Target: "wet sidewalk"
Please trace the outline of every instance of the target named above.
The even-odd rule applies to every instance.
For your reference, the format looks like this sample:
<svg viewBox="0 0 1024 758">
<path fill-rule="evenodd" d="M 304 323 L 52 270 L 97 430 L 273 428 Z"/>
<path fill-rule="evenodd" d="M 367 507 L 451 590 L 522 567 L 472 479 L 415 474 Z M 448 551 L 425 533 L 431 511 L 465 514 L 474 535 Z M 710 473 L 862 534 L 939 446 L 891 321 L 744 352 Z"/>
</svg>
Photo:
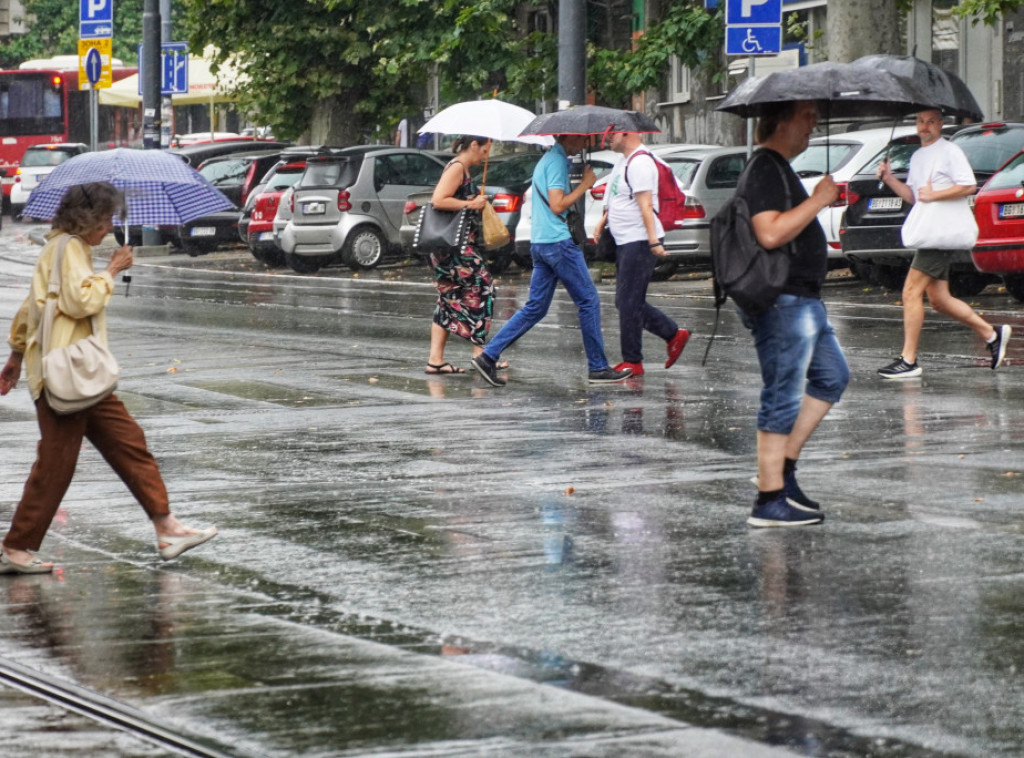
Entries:
<svg viewBox="0 0 1024 758">
<path fill-rule="evenodd" d="M 617 387 L 588 387 L 572 303 L 559 296 L 548 318 L 511 351 L 510 386 L 496 391 L 472 375 L 431 379 L 422 373 L 433 291 L 428 284 L 210 272 L 138 266 L 129 296 L 112 303 L 108 328 L 124 373 L 120 394 L 144 427 L 181 517 L 222 529 L 218 539 L 167 565 L 160 562 L 141 511 L 98 456 L 89 448 L 43 550 L 60 565 L 53 577 L 0 577 L 0 657 L 117 700 L 218 753 L 250 756 L 770 756 L 1016 756 L 1024 752 L 1020 597 L 1024 541 L 1019 519 L 1024 349 L 1015 345 L 1007 370 L 989 371 L 970 335 L 930 320 L 923 344 L 924 380 L 892 387 L 874 377 L 899 335 L 899 308 L 853 287 L 830 291 L 832 317 L 855 374 L 850 389 L 801 460 L 801 484 L 827 504 L 823 527 L 780 532 L 748 530 L 758 380 L 747 335 L 727 313 L 707 367 L 700 367 L 701 338 L 670 372 L 659 366 L 655 345 L 647 376 Z M 8 518 L 32 461 L 37 431 L 28 394 L 21 389 L 0 401 L 6 460 L 0 478 L 0 516 Z M 701 287 L 671 286 L 656 292 L 658 305 L 704 336 L 715 316 Z M 7 721 L 0 750 L 45 752 L 46 719 L 28 733 Z M 68 730 L 93 741 L 88 755 L 122 754 L 113 734 L 82 721 Z M 15 271 L 0 279 L 0 323 L 24 296 Z M 521 281 L 503 282 L 497 318 L 502 323 L 526 294 Z M 997 296 L 986 307 L 1024 335 L 1017 312 Z M 617 354 L 610 287 L 602 286 L 609 354 Z M 459 344 L 445 357 L 465 367 L 470 350 Z"/>
</svg>

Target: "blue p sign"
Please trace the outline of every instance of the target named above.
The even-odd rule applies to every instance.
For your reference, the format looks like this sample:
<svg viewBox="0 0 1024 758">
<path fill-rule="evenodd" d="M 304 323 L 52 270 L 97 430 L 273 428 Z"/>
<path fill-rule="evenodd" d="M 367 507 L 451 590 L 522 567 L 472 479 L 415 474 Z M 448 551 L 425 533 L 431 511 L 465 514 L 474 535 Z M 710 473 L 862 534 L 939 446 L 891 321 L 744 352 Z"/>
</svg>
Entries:
<svg viewBox="0 0 1024 758">
<path fill-rule="evenodd" d="M 80 0 L 80 39 L 113 37 L 113 0 Z"/>
</svg>

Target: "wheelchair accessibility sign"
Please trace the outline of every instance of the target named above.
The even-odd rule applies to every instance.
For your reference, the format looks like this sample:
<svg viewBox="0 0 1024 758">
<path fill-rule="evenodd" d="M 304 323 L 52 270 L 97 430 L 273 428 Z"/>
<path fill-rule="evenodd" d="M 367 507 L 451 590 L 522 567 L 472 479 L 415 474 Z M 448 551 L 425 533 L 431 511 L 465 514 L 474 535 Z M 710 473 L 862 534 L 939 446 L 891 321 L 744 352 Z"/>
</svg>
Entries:
<svg viewBox="0 0 1024 758">
<path fill-rule="evenodd" d="M 782 0 L 726 0 L 726 55 L 772 55 L 780 52 L 782 39 L 781 27 L 782 13 Z"/>
</svg>

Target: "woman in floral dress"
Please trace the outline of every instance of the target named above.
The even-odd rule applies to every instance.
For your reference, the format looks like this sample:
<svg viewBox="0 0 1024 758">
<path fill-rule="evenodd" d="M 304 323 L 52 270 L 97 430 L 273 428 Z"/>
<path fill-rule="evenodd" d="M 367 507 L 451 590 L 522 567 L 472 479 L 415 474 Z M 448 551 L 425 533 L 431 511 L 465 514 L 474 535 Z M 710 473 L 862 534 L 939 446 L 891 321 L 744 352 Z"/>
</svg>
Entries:
<svg viewBox="0 0 1024 758">
<path fill-rule="evenodd" d="M 465 370 L 446 361 L 443 354 L 450 334 L 454 334 L 472 342 L 474 357 L 481 353 L 490 329 L 493 306 L 494 288 L 491 275 L 475 243 L 481 232 L 477 225 L 469 234 L 467 244 L 432 253 L 430 258 L 437 282 L 438 298 L 431 327 L 430 353 L 425 371 L 429 374 L 463 374 Z M 480 211 L 487 201 L 470 179 L 469 169 L 487 159 L 492 141 L 483 137 L 466 135 L 456 139 L 452 146 L 456 156 L 444 170 L 432 197 L 432 205 L 439 210 L 456 211 L 465 208 Z"/>
</svg>

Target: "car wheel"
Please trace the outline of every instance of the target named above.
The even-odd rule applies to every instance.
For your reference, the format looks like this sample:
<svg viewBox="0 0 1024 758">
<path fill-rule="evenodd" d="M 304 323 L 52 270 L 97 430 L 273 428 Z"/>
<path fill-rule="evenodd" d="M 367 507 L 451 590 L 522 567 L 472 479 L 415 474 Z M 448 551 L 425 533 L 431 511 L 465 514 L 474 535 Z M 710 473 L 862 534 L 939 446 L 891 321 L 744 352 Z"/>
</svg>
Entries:
<svg viewBox="0 0 1024 758">
<path fill-rule="evenodd" d="M 980 294 L 988 285 L 992 281 L 989 277 L 983 274 L 972 272 L 965 272 L 961 273 L 951 273 L 949 281 L 950 293 L 956 298 L 971 297 Z"/>
<path fill-rule="evenodd" d="M 887 289 L 895 291 L 902 290 L 907 273 L 907 269 L 900 266 L 896 266 L 887 264 L 880 264 L 876 266 L 875 276 L 879 284 Z"/>
<path fill-rule="evenodd" d="M 679 265 L 678 262 L 672 261 L 666 261 L 656 264 L 652 276 L 652 281 L 667 281 L 677 270 Z"/>
<path fill-rule="evenodd" d="M 513 254 L 514 246 L 508 245 L 494 252 L 491 260 L 487 262 L 487 267 L 491 274 L 501 274 L 511 265 L 513 258 Z"/>
<path fill-rule="evenodd" d="M 848 263 L 850 271 L 857 279 L 867 282 L 872 282 L 876 281 L 876 276 L 875 265 L 867 261 L 854 258 L 849 258 Z"/>
<path fill-rule="evenodd" d="M 294 271 L 298 273 L 316 273 L 321 268 L 321 258 L 314 256 L 303 256 L 290 253 L 284 254 L 285 263 Z"/>
<path fill-rule="evenodd" d="M 369 226 L 361 226 L 353 230 L 348 234 L 342 250 L 342 261 L 353 270 L 370 269 L 379 265 L 386 249 L 387 242 L 379 231 Z"/>
<path fill-rule="evenodd" d="M 209 254 L 214 249 L 202 246 L 190 241 L 182 240 L 181 245 L 184 252 L 191 257 L 197 257 L 201 255 Z"/>
<path fill-rule="evenodd" d="M 286 264 L 284 252 L 279 247 L 263 247 L 262 256 L 262 261 L 267 265 L 275 268 L 284 266 Z"/>
<path fill-rule="evenodd" d="M 26 220 L 22 218 L 22 214 L 24 209 L 24 205 L 16 205 L 12 204 L 10 207 L 10 214 L 12 219 L 18 221 Z"/>
<path fill-rule="evenodd" d="M 512 260 L 521 268 L 528 271 L 533 269 L 532 257 L 529 252 L 521 253 L 515 252 L 517 253 L 513 253 Z"/>
<path fill-rule="evenodd" d="M 1017 302 L 1024 302 L 1024 275 L 1019 274 L 1013 275 L 1003 275 L 1003 280 L 1007 291 Z"/>
</svg>

